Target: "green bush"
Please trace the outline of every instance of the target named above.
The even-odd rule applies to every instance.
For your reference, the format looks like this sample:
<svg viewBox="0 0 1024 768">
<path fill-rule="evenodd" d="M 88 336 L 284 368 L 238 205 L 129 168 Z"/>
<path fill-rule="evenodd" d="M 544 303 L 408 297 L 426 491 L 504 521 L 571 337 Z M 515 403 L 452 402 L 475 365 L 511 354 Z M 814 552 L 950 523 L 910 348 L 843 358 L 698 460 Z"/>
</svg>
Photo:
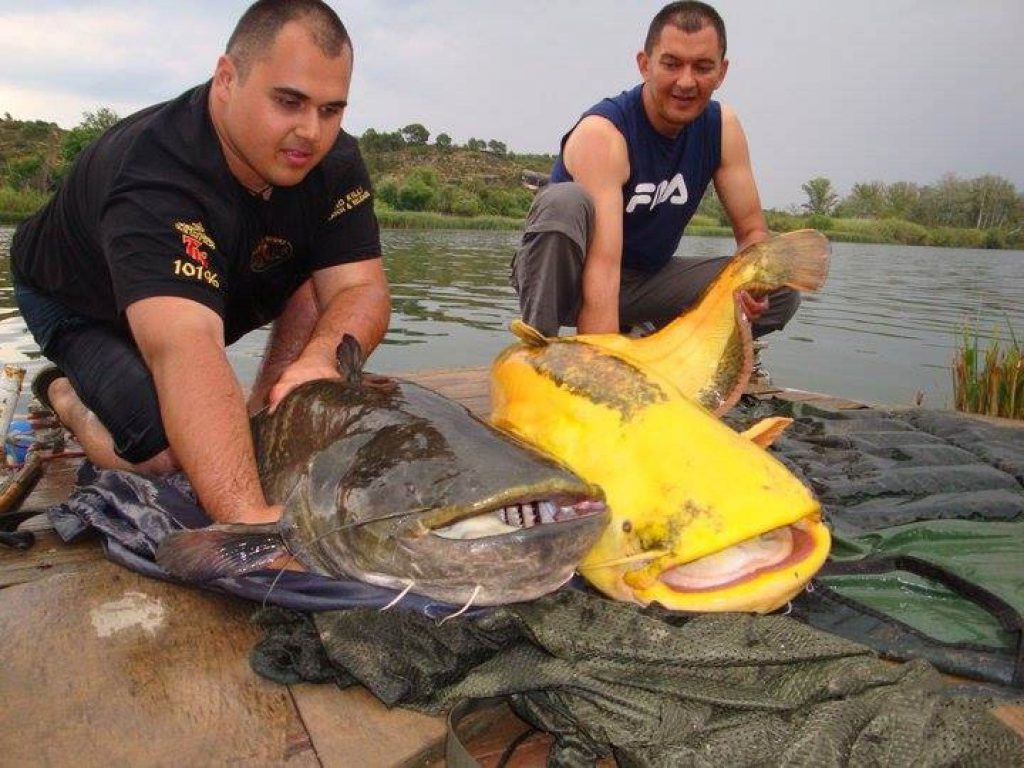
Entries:
<svg viewBox="0 0 1024 768">
<path fill-rule="evenodd" d="M 435 190 L 418 178 L 410 178 L 399 188 L 397 203 L 395 207 L 400 210 L 415 211 L 425 211 L 432 207 L 435 196 Z"/>
<path fill-rule="evenodd" d="M 375 200 L 385 203 L 393 208 L 397 207 L 399 191 L 399 187 L 396 181 L 392 177 L 388 177 L 380 182 L 375 188 Z"/>
<path fill-rule="evenodd" d="M 827 232 L 833 228 L 833 220 L 828 214 L 816 213 L 807 218 L 806 227 L 818 230 L 822 232 Z"/>
<path fill-rule="evenodd" d="M 910 245 L 925 245 L 928 241 L 928 229 L 920 225 L 900 219 L 891 218 L 881 220 L 876 222 L 877 226 L 875 230 L 878 236 L 876 242 L 891 243 Z"/>
<path fill-rule="evenodd" d="M 770 230 L 773 232 L 782 233 L 800 229 L 805 226 L 805 221 L 803 217 L 799 217 L 785 212 L 772 210 L 766 212 L 766 221 Z"/>
<path fill-rule="evenodd" d="M 451 205 L 450 213 L 462 217 L 471 217 L 478 216 L 481 212 L 481 204 L 479 199 L 475 194 L 463 192 L 454 196 Z"/>
</svg>

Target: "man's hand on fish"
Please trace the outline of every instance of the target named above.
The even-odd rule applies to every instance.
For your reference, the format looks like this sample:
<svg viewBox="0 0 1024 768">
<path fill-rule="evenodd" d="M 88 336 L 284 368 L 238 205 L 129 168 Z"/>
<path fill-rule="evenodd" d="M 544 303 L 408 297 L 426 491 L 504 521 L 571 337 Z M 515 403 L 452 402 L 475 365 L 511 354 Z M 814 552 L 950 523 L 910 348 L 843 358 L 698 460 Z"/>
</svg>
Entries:
<svg viewBox="0 0 1024 768">
<path fill-rule="evenodd" d="M 231 523 L 249 525 L 263 525 L 276 523 L 280 520 L 283 510 L 283 504 L 274 504 L 250 509 L 236 517 Z"/>
<path fill-rule="evenodd" d="M 278 404 L 287 394 L 300 385 L 309 381 L 327 378 L 340 378 L 337 365 L 333 358 L 325 360 L 317 356 L 303 354 L 294 362 L 285 369 L 279 379 L 271 388 L 267 396 L 267 405 L 271 413 L 275 410 Z"/>
<path fill-rule="evenodd" d="M 746 290 L 737 291 L 737 297 L 740 307 L 744 314 L 751 322 L 759 318 L 769 307 L 769 299 L 765 297 L 759 300 Z"/>
</svg>

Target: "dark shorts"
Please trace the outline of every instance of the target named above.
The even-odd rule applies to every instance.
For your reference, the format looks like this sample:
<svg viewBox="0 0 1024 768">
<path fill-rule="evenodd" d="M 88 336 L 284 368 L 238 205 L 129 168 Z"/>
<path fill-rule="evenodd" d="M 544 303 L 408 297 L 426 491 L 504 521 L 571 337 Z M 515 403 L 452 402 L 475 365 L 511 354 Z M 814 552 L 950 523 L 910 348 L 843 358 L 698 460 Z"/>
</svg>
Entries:
<svg viewBox="0 0 1024 768">
<path fill-rule="evenodd" d="M 80 315 L 57 301 L 15 281 L 14 288 L 16 302 L 29 330 L 45 356 L 65 373 L 82 402 L 93 412 L 112 435 L 116 454 L 131 464 L 138 464 L 154 457 L 169 446 L 163 429 L 155 387 L 151 375 L 130 335 L 125 329 Z"/>
</svg>

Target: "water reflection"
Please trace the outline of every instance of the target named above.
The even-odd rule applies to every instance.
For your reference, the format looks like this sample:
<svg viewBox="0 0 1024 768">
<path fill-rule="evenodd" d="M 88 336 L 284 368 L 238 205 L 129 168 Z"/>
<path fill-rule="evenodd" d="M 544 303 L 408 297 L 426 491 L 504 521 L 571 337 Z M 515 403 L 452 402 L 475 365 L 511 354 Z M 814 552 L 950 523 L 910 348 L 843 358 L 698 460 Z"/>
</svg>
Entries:
<svg viewBox="0 0 1024 768">
<path fill-rule="evenodd" d="M 835 243 L 832 270 L 822 294 L 805 296 L 800 312 L 783 335 L 772 336 L 764 359 L 777 384 L 831 393 L 870 402 L 908 404 L 922 391 L 927 406 L 948 407 L 951 399 L 950 363 L 965 319 L 988 333 L 995 326 L 1006 340 L 1008 323 L 1024 338 L 1024 253 Z M 508 263 L 519 239 L 516 232 L 384 231 L 382 235 L 393 298 L 393 320 L 386 339 L 371 361 L 371 368 L 387 372 L 486 365 L 511 338 L 506 327 L 518 312 L 515 296 L 507 281 Z M 6 362 L 19 360 L 33 366 L 39 354 L 16 312 L 6 267 L 0 275 L 0 357 Z M 230 349 L 231 361 L 245 381 L 254 375 L 267 335 L 261 328 Z M 684 238 L 681 250 L 686 256 L 728 255 L 732 249 L 731 239 Z M 0 227 L 0 253 L 5 261 L 12 229 Z"/>
</svg>

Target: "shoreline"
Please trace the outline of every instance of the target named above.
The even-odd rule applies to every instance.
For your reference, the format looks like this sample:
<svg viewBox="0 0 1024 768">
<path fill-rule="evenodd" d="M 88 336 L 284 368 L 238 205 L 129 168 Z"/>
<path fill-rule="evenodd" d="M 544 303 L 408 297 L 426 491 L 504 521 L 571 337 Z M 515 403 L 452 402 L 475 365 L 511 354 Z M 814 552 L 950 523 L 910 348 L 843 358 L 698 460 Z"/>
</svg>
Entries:
<svg viewBox="0 0 1024 768">
<path fill-rule="evenodd" d="M 1024 246 L 1015 247 L 1015 243 L 997 242 L 987 230 L 929 229 L 922 227 L 910 237 L 899 237 L 899 228 L 890 225 L 889 230 L 895 230 L 894 236 L 878 236 L 877 232 L 857 231 L 830 226 L 812 227 L 821 221 L 802 221 L 802 217 L 792 217 L 794 221 L 786 223 L 786 228 L 769 227 L 773 235 L 807 226 L 818 229 L 832 242 L 884 245 L 917 246 L 987 250 L 1024 251 Z M 520 231 L 525 219 L 497 216 L 461 217 L 433 212 L 403 211 L 382 208 L 376 211 L 381 229 L 411 230 L 488 231 Z M 687 226 L 684 235 L 728 238 L 734 236 L 730 227 L 698 223 Z M 12 212 L 0 211 L 0 226 L 15 227 L 35 212 Z M 896 222 L 900 220 L 863 219 L 856 222 L 866 230 L 873 226 L 885 226 L 887 222 Z"/>
</svg>

